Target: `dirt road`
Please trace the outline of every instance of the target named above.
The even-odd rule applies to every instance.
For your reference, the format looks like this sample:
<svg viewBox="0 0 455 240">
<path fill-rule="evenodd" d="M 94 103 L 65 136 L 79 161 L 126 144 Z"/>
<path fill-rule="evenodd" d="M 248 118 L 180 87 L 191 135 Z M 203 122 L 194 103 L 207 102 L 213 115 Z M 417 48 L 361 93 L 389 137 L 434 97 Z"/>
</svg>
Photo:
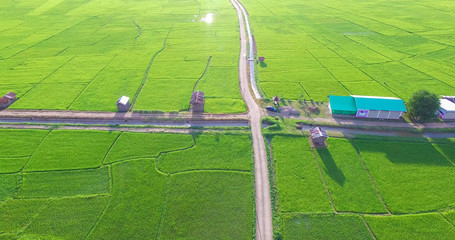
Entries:
<svg viewBox="0 0 455 240">
<path fill-rule="evenodd" d="M 247 114 L 243 113 L 239 114 L 208 114 L 194 113 L 196 114 L 188 113 L 150 113 L 128 112 L 123 113 L 119 112 L 106 112 L 84 111 L 47 110 L 14 110 L 8 109 L 6 110 L 0 111 L 0 120 L 5 119 L 25 119 L 29 122 L 28 120 L 58 119 L 63 120 L 63 119 L 82 120 L 125 120 L 132 121 L 130 120 L 142 121 L 166 119 L 177 120 L 186 120 L 190 119 L 195 120 L 211 120 L 215 121 L 217 120 L 221 121 L 226 120 L 247 120 Z"/>
<path fill-rule="evenodd" d="M 240 41 L 241 45 L 239 61 L 239 77 L 241 94 L 248 108 L 248 116 L 251 128 L 254 154 L 255 164 L 255 189 L 256 219 L 256 239 L 265 240 L 273 239 L 272 215 L 270 191 L 266 150 L 264 141 L 261 130 L 261 113 L 262 109 L 256 103 L 250 91 L 248 83 L 247 54 L 247 44 L 244 21 L 240 4 L 235 0 L 230 0 L 237 11 L 240 29 Z"/>
<path fill-rule="evenodd" d="M 189 123 L 206 122 L 198 125 L 215 126 L 244 126 L 249 120 L 247 113 L 231 114 L 193 114 L 185 112 L 171 113 L 147 113 L 129 112 L 125 113 L 111 112 L 77 111 L 53 110 L 16 110 L 8 109 L 0 111 L 0 122 L 21 123 L 59 123 L 82 124 L 112 124 L 135 125 L 166 125 L 178 123 Z M 334 118 L 330 117 L 324 118 L 312 118 L 300 116 L 302 117 L 291 117 L 294 119 L 309 121 L 315 124 L 327 125 L 352 126 L 377 127 L 386 127 L 424 129 L 455 128 L 455 121 L 449 122 L 411 123 L 397 121 L 377 120 L 361 120 L 353 118 Z M 268 112 L 267 115 L 275 117 L 282 117 L 280 114 Z"/>
</svg>

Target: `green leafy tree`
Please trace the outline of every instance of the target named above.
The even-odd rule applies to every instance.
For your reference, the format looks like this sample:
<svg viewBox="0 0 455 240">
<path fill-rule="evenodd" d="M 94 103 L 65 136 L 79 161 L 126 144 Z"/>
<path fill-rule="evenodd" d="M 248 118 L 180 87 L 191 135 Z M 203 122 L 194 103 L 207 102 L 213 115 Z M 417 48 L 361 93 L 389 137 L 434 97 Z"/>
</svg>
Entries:
<svg viewBox="0 0 455 240">
<path fill-rule="evenodd" d="M 426 90 L 419 90 L 413 94 L 409 101 L 409 112 L 410 116 L 420 121 L 430 120 L 436 116 L 435 112 L 439 109 L 440 105 L 439 98 L 437 95 Z"/>
</svg>

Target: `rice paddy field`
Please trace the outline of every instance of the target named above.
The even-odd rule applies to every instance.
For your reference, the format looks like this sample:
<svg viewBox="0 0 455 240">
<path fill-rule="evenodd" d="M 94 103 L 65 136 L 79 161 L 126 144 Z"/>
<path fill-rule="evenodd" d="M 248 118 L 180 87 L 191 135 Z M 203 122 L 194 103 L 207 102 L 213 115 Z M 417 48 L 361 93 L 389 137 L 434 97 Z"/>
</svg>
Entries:
<svg viewBox="0 0 455 240">
<path fill-rule="evenodd" d="M 123 95 L 130 96 L 132 103 L 132 109 L 138 111 L 151 111 L 174 112 L 188 110 L 192 91 L 199 90 L 205 92 L 206 100 L 205 111 L 213 113 L 226 112 L 245 112 L 245 105 L 239 92 L 238 81 L 238 62 L 239 42 L 237 15 L 229 1 L 159 0 L 155 1 L 83 0 L 66 1 L 60 0 L 4 0 L 0 7 L 0 93 L 11 91 L 18 93 L 19 100 L 10 107 L 16 109 L 37 109 L 103 111 L 116 111 L 116 100 Z"/>
<path fill-rule="evenodd" d="M 390 137 L 365 137 L 359 136 L 352 139 L 328 138 L 328 149 L 313 149 L 305 136 L 269 135 L 268 140 L 271 146 L 273 193 L 274 226 L 275 236 L 285 239 L 453 239 L 455 235 L 455 191 L 452 186 L 455 181 L 455 141 L 451 139 L 421 139 Z"/>
<path fill-rule="evenodd" d="M 264 63 L 258 64 L 258 78 L 262 89 L 267 98 L 277 95 L 289 99 L 312 99 L 316 101 L 328 101 L 327 95 L 346 95 L 350 94 L 399 97 L 407 100 L 416 90 L 425 89 L 443 95 L 453 95 L 455 91 L 455 31 L 450 24 L 455 21 L 455 2 L 444 0 L 429 1 L 419 0 L 415 1 L 397 0 L 382 1 L 378 0 L 367 1 L 355 0 L 340 1 L 330 0 L 283 1 L 263 0 L 244 0 L 242 2 L 248 11 L 255 37 L 258 55 L 266 57 Z"/>
<path fill-rule="evenodd" d="M 250 239 L 254 234 L 254 209 L 251 142 L 249 135 L 209 134 L 196 134 L 192 135 L 86 131 L 42 130 L 0 130 L 0 239 L 7 239 Z M 62 139 L 68 140 L 64 145 Z"/>
</svg>

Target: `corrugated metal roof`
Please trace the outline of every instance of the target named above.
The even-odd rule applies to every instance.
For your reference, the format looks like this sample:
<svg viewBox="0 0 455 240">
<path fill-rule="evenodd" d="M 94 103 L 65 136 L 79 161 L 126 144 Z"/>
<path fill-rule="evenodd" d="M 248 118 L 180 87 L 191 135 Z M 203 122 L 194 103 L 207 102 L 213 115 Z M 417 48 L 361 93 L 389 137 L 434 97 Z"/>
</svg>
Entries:
<svg viewBox="0 0 455 240">
<path fill-rule="evenodd" d="M 400 98 L 386 97 L 365 96 L 351 95 L 354 99 L 357 109 L 368 110 L 394 111 L 408 112 L 407 111 L 404 102 Z"/>
<path fill-rule="evenodd" d="M 356 112 L 357 110 L 355 102 L 353 97 L 349 96 L 338 96 L 330 95 L 329 98 L 330 106 L 332 110 L 341 111 L 352 111 Z"/>
<path fill-rule="evenodd" d="M 194 103 L 200 104 L 204 103 L 204 98 L 205 94 L 204 93 L 200 91 L 197 91 L 192 93 L 192 97 L 190 101 L 190 104 L 196 104 Z"/>
<path fill-rule="evenodd" d="M 325 137 L 327 138 L 328 136 L 325 130 L 319 127 L 315 127 L 311 129 L 310 128 L 310 133 L 312 138 L 315 139 L 313 138 Z"/>
<path fill-rule="evenodd" d="M 446 111 L 455 111 L 455 103 L 452 102 L 452 101 L 445 99 L 440 99 L 440 108 L 445 110 Z"/>
<path fill-rule="evenodd" d="M 0 104 L 3 104 L 1 105 L 6 104 L 10 102 L 10 100 L 4 97 L 0 98 Z"/>
<path fill-rule="evenodd" d="M 119 104 L 123 105 L 127 105 L 129 101 L 130 98 L 125 96 L 123 96 L 116 102 Z"/>
<path fill-rule="evenodd" d="M 8 92 L 4 97 L 10 99 L 15 99 L 16 97 L 16 93 L 12 92 Z"/>
</svg>

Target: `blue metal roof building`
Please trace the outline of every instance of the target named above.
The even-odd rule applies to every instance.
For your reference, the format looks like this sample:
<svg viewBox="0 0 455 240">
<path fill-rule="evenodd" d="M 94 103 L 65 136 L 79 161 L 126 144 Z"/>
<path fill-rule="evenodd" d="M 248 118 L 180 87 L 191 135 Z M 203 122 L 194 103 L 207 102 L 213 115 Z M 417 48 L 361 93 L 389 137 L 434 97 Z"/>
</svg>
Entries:
<svg viewBox="0 0 455 240">
<path fill-rule="evenodd" d="M 329 98 L 329 107 L 331 111 L 331 113 L 336 114 L 353 115 L 357 113 L 357 108 L 353 97 L 349 96 L 338 96 L 330 95 Z"/>
<path fill-rule="evenodd" d="M 398 119 L 402 116 L 404 112 L 407 112 L 405 105 L 402 99 L 391 97 L 360 96 L 359 95 L 343 96 L 335 96 L 331 95 L 329 98 L 329 107 L 332 114 L 353 115 L 359 118 L 366 118 L 389 119 Z"/>
</svg>

